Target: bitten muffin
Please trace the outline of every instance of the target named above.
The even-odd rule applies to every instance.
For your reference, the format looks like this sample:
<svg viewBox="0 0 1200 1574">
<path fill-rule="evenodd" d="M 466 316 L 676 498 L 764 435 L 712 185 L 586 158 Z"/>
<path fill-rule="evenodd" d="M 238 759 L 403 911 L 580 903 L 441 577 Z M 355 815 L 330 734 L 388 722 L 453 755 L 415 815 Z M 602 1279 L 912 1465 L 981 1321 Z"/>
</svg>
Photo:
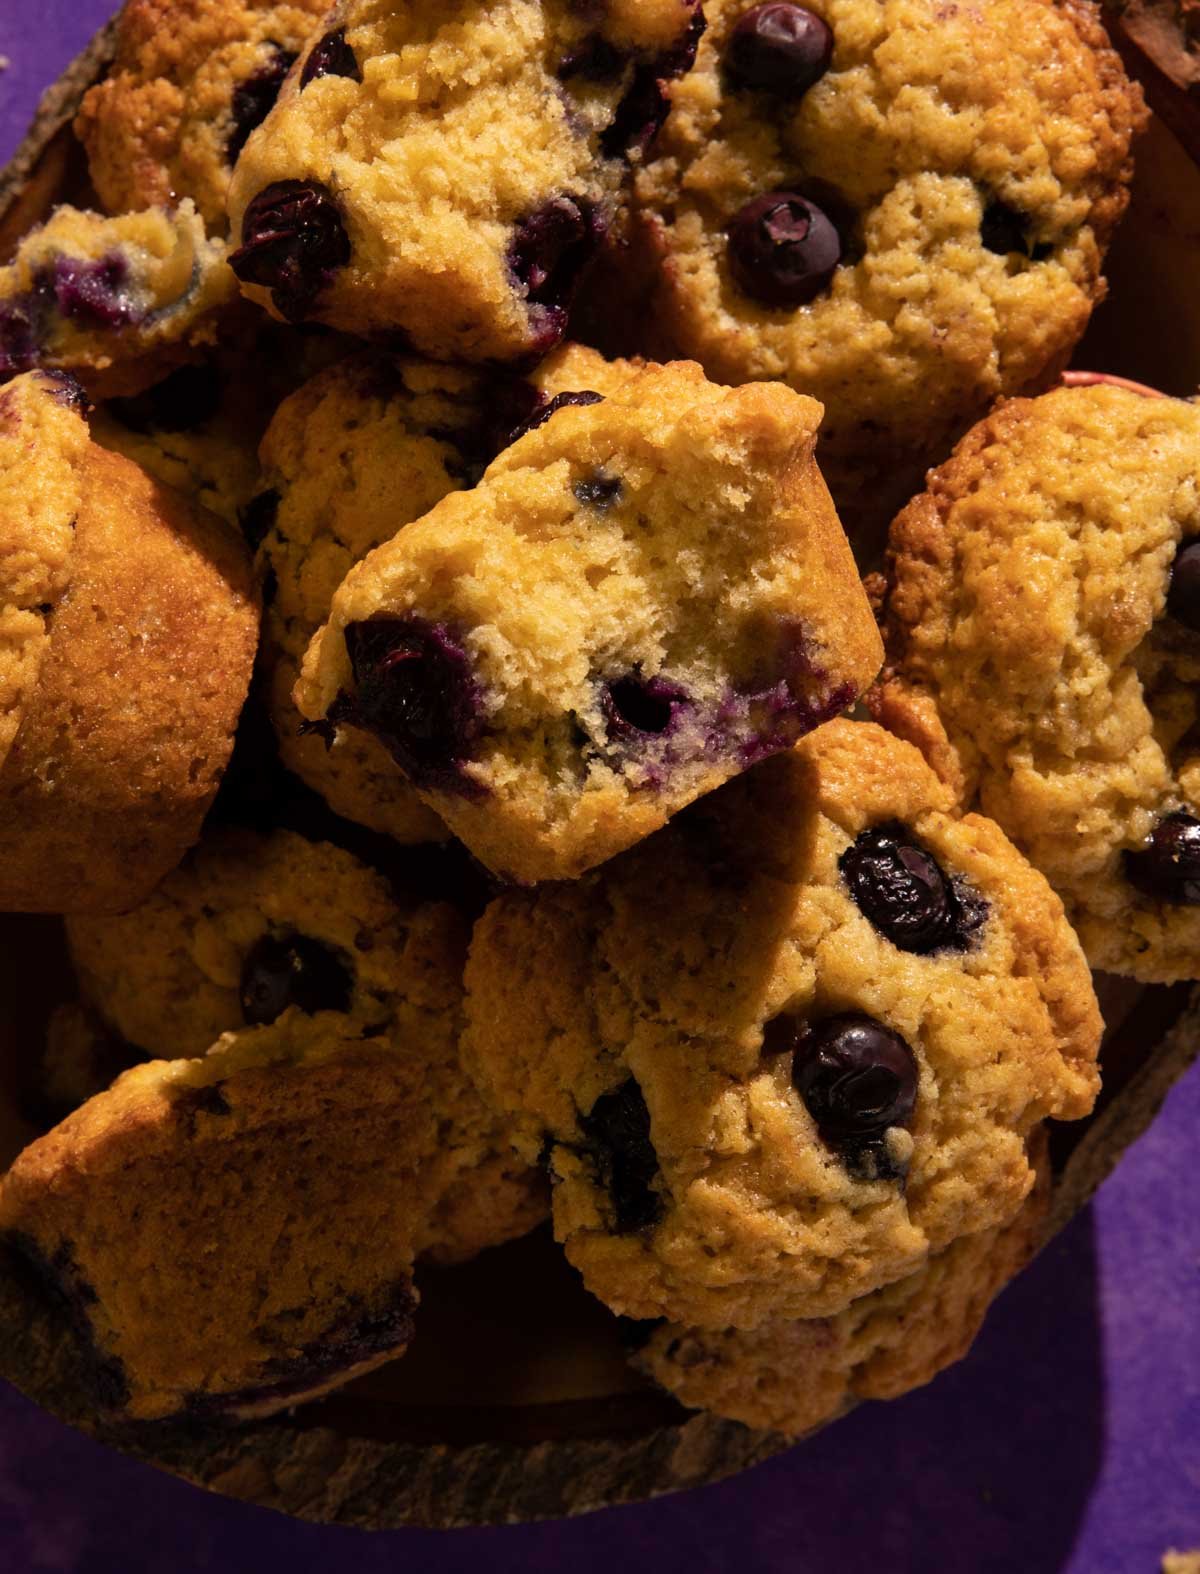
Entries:
<svg viewBox="0 0 1200 1574">
<path fill-rule="evenodd" d="M 198 347 L 214 344 L 222 320 L 238 303 L 236 281 L 226 264 L 224 245 L 208 239 L 192 202 L 183 200 L 175 209 L 156 208 L 112 218 L 65 206 L 57 207 L 47 221 L 24 236 L 12 262 L 0 269 L 0 379 L 38 367 L 72 371 L 95 397 L 135 393 L 151 384 Z"/>
<path fill-rule="evenodd" d="M 483 863 L 500 876 L 525 882 L 577 875 L 657 829 L 679 808 L 849 706 L 877 670 L 881 650 L 849 549 L 812 456 L 820 407 L 780 386 L 715 387 L 692 364 L 627 369 L 607 397 L 588 390 L 557 395 L 491 465 L 475 490 L 452 494 L 349 572 L 304 660 L 295 700 L 311 721 L 363 728 L 381 741 L 425 800 Z"/>
<path fill-rule="evenodd" d="M 112 911 L 137 904 L 195 841 L 225 765 L 249 680 L 257 638 L 258 608 L 245 547 L 222 523 L 151 480 L 136 465 L 89 442 L 77 386 L 34 372 L 0 390 L 0 485 L 9 500 L 3 527 L 15 543 L 0 562 L 0 617 L 9 633 L 0 681 L 0 909 L 12 911 Z"/>
<path fill-rule="evenodd" d="M 594 8 L 565 0 L 448 0 L 402 5 L 395 0 L 343 0 L 284 85 L 277 104 L 238 160 L 229 195 L 232 234 L 241 241 L 232 263 L 249 296 L 289 322 L 311 317 L 362 335 L 403 334 L 418 352 L 450 361 L 534 360 L 562 338 L 575 285 L 614 216 L 628 162 L 640 158 L 667 110 L 664 83 L 689 65 L 703 21 L 697 0 L 620 0 Z"/>
<path fill-rule="evenodd" d="M 988 819 L 951 813 L 951 796 L 913 748 L 871 724 L 838 720 L 694 806 L 663 832 L 587 881 L 499 897 L 477 926 L 468 967 L 467 1062 L 488 1100 L 517 1119 L 520 1150 L 549 1156 L 556 1234 L 590 1290 L 620 1314 L 718 1330 L 839 1314 L 853 1301 L 917 1270 L 958 1238 L 1011 1221 L 1034 1184 L 1026 1137 L 1041 1120 L 1086 1115 L 1096 1095 L 1100 1019 L 1085 960 L 1053 891 Z"/>
<path fill-rule="evenodd" d="M 683 1402 L 753 1426 L 796 1436 L 815 1430 L 861 1400 L 895 1398 L 925 1383 L 967 1354 L 996 1295 L 1024 1266 L 1035 1249 L 1049 1201 L 1049 1170 L 1042 1157 L 1034 1190 L 1009 1225 L 960 1237 L 913 1274 L 862 1297 L 835 1316 L 822 1319 L 770 1322 L 755 1330 L 704 1331 L 663 1324 L 653 1329 L 631 1363 Z"/>
<path fill-rule="evenodd" d="M 1102 385 L 1067 388 L 1002 405 L 968 435 L 892 527 L 886 618 L 890 668 L 873 704 L 878 714 L 919 744 L 961 797 L 996 819 L 1058 890 L 1093 966 L 1156 983 L 1200 975 L 1200 405 Z"/>
<path fill-rule="evenodd" d="M 819 459 L 851 538 L 869 555 L 895 509 L 921 485 L 921 475 L 998 394 L 1017 392 L 1062 367 L 1103 291 L 1100 269 L 1111 232 L 1127 204 L 1131 138 L 1145 117 L 1140 92 L 1127 81 L 1093 7 L 1084 0 L 988 0 L 968 8 L 927 0 L 814 0 L 813 7 L 706 0 L 707 29 L 694 70 L 672 89 L 673 110 L 649 164 L 636 178 L 636 253 L 651 283 L 636 323 L 644 352 L 690 356 L 718 380 L 781 379 L 826 404 Z"/>
<path fill-rule="evenodd" d="M 450 492 L 473 485 L 511 436 L 555 397 L 568 390 L 608 391 L 634 373 L 630 363 L 608 363 L 594 352 L 573 344 L 554 352 L 528 380 L 368 352 L 348 358 L 311 379 L 277 410 L 261 446 L 261 490 L 244 518 L 259 550 L 259 570 L 272 589 L 264 622 L 263 664 L 270 710 L 283 762 L 344 817 L 405 842 L 444 839 L 449 834 L 443 822 L 399 776 L 387 749 L 369 733 L 345 725 L 323 737 L 307 730 L 291 696 L 307 644 L 328 615 L 333 595 L 351 567 Z"/>
<path fill-rule="evenodd" d="M 325 0 L 126 0 L 117 22 L 115 58 L 106 77 L 85 95 L 74 127 L 87 152 L 92 182 L 106 210 L 118 214 L 189 197 L 212 233 L 222 233 L 226 224 L 225 202 L 232 168 L 248 137 L 273 106 L 286 73 L 328 6 Z"/>
<path fill-rule="evenodd" d="M 436 1112 L 441 1143 L 461 1170 L 450 1195 L 438 1194 L 439 1217 L 425 1225 L 414 1249 L 443 1261 L 458 1259 L 527 1232 L 546 1215 L 544 1184 L 536 1171 L 516 1159 L 503 1122 L 490 1112 L 463 1073 L 458 1052 L 468 921 L 449 903 L 416 899 L 345 850 L 290 833 L 232 830 L 209 834 L 144 904 L 122 917 L 68 919 L 67 935 L 84 1002 L 140 1059 L 200 1056 L 220 1034 L 271 1024 L 289 1007 L 319 1019 L 340 1039 L 387 1040 L 393 1055 L 421 1066 L 426 1098 Z"/>
<path fill-rule="evenodd" d="M 173 1416 L 242 1418 L 270 1413 L 311 1398 L 403 1352 L 411 1336 L 416 1297 L 412 1274 L 419 1231 L 448 1161 L 440 1148 L 437 1112 L 425 1095 L 422 1065 L 397 1054 L 389 1042 L 340 1037 L 335 1019 L 288 1012 L 276 1024 L 222 1039 L 205 1058 L 137 1066 L 21 1154 L 0 1182 L 0 1238 L 23 1254 L 67 1304 L 88 1356 L 96 1403 L 118 1418 L 146 1421 Z"/>
</svg>

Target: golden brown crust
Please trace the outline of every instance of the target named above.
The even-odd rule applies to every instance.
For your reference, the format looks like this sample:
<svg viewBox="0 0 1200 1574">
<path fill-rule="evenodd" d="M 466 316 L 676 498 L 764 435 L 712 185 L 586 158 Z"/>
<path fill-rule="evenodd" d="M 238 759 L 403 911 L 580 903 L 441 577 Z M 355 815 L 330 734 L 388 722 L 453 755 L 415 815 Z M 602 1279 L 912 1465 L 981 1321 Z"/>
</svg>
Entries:
<svg viewBox="0 0 1200 1574">
<path fill-rule="evenodd" d="M 118 911 L 136 904 L 180 858 L 196 837 L 232 748 L 233 733 L 248 684 L 257 639 L 258 607 L 245 547 L 224 524 L 158 485 L 127 460 L 94 446 L 86 454 L 69 587 L 58 603 L 40 676 L 0 776 L 0 906 L 17 911 Z"/>
</svg>

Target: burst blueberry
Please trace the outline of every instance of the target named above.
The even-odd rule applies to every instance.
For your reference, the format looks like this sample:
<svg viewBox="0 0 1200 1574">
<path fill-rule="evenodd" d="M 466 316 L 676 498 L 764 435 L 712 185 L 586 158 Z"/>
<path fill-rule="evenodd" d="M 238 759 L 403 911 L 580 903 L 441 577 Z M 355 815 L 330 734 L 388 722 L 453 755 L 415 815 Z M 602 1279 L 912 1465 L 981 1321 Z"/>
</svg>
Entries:
<svg viewBox="0 0 1200 1574">
<path fill-rule="evenodd" d="M 242 222 L 241 245 L 230 257 L 230 265 L 239 280 L 271 289 L 274 307 L 289 321 L 298 322 L 308 315 L 319 294 L 329 283 L 338 269 L 350 262 L 351 248 L 336 201 L 329 189 L 320 183 L 289 180 L 267 185 L 247 206 Z"/>
<path fill-rule="evenodd" d="M 614 1091 L 601 1096 L 580 1122 L 598 1169 L 600 1181 L 608 1193 L 614 1209 L 617 1234 L 628 1234 L 653 1225 L 662 1214 L 662 1198 L 652 1185 L 659 1170 L 657 1156 L 651 1140 L 650 1114 L 638 1082 L 631 1078 Z"/>
<path fill-rule="evenodd" d="M 839 867 L 855 902 L 875 928 L 901 950 L 923 955 L 944 948 L 964 949 L 983 920 L 985 909 L 982 903 L 957 890 L 937 861 L 900 823 L 890 822 L 865 829 L 839 859 Z"/>
<path fill-rule="evenodd" d="M 607 219 L 589 200 L 562 194 L 528 215 L 515 225 L 507 259 L 508 269 L 529 307 L 536 349 L 541 354 L 553 347 L 565 332 L 570 304 L 585 266 L 590 261 L 607 228 Z"/>
<path fill-rule="evenodd" d="M 301 71 L 300 90 L 304 89 L 313 81 L 326 76 L 344 77 L 361 83 L 362 72 L 354 52 L 346 40 L 344 29 L 338 28 L 326 33 L 312 48 Z"/>
</svg>

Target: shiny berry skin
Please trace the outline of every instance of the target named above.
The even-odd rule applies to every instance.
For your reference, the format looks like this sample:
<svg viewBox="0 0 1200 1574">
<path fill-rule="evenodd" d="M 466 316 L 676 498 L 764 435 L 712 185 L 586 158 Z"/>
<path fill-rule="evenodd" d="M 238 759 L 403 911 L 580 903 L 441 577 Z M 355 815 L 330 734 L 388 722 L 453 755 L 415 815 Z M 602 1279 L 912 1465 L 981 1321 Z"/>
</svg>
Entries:
<svg viewBox="0 0 1200 1574">
<path fill-rule="evenodd" d="M 252 131 L 263 122 L 275 103 L 284 80 L 296 57 L 295 53 L 275 48 L 269 62 L 257 72 L 237 85 L 233 93 L 231 108 L 233 128 L 227 140 L 226 151 L 227 162 L 231 165 L 236 162 Z"/>
<path fill-rule="evenodd" d="M 831 62 L 834 40 L 828 25 L 813 12 L 784 0 L 773 0 L 747 11 L 739 20 L 731 33 L 724 57 L 726 71 L 735 84 L 792 99 L 799 98 L 826 73 Z"/>
<path fill-rule="evenodd" d="M 603 402 L 603 396 L 591 390 L 563 391 L 550 399 L 539 403 L 535 409 L 512 430 L 507 439 L 508 446 L 514 443 L 521 437 L 545 424 L 556 413 L 563 408 L 588 406 Z"/>
<path fill-rule="evenodd" d="M 293 1006 L 310 1015 L 320 1011 L 347 1011 L 350 1002 L 351 976 L 335 952 L 321 942 L 294 931 L 280 935 L 266 934 L 252 947 L 245 959 L 240 980 L 240 997 L 243 1017 L 248 1025 L 265 1025 L 273 1022 L 287 1009 Z"/>
<path fill-rule="evenodd" d="M 572 489 L 574 497 L 582 505 L 601 511 L 607 510 L 619 500 L 622 490 L 622 483 L 619 477 L 607 473 L 601 470 L 597 470 L 575 482 Z"/>
<path fill-rule="evenodd" d="M 1200 905 L 1200 819 L 1184 810 L 1166 816 L 1158 822 L 1142 849 L 1124 853 L 1125 876 L 1137 889 L 1153 899 L 1172 905 Z"/>
<path fill-rule="evenodd" d="M 1187 628 L 1200 633 L 1200 540 L 1194 539 L 1180 546 L 1173 563 L 1166 604 L 1168 613 Z"/>
<path fill-rule="evenodd" d="M 569 307 L 583 270 L 593 256 L 607 229 L 607 217 L 586 199 L 560 195 L 526 216 L 515 225 L 507 257 L 508 270 L 528 306 L 536 353 L 546 353 L 566 332 Z"/>
<path fill-rule="evenodd" d="M 299 84 L 301 91 L 316 79 L 328 76 L 341 77 L 362 82 L 362 72 L 353 50 L 346 41 L 344 29 L 336 29 L 325 34 L 311 50 L 302 69 Z"/>
<path fill-rule="evenodd" d="M 735 283 L 747 297 L 772 307 L 795 307 L 808 303 L 825 290 L 841 258 L 842 244 L 836 227 L 820 208 L 795 192 L 771 192 L 754 199 L 740 210 L 728 227 L 728 259 Z"/>
<path fill-rule="evenodd" d="M 598 1098 L 588 1114 L 580 1116 L 580 1123 L 594 1158 L 600 1181 L 612 1200 L 617 1234 L 627 1234 L 651 1226 L 661 1215 L 662 1199 L 651 1185 L 660 1168 L 651 1139 L 650 1115 L 639 1084 L 632 1077 L 619 1088 Z"/>
<path fill-rule="evenodd" d="M 839 859 L 839 868 L 856 904 L 876 930 L 900 950 L 923 955 L 942 948 L 963 949 L 987 912 L 982 902 L 964 902 L 934 857 L 917 843 L 906 827 L 893 821 L 864 830 Z"/>
<path fill-rule="evenodd" d="M 328 285 L 336 270 L 350 262 L 351 248 L 337 204 L 328 188 L 318 183 L 290 180 L 273 183 L 258 193 L 247 206 L 242 220 L 241 245 L 228 259 L 239 280 L 271 289 L 273 305 L 287 321 L 298 322 L 307 316 L 321 291 Z"/>
<path fill-rule="evenodd" d="M 345 641 L 356 684 L 355 694 L 340 697 L 329 710 L 328 721 L 357 726 L 376 735 L 415 785 L 473 795 L 482 789 L 459 771 L 482 730 L 483 720 L 479 704 L 480 693 L 468 654 L 447 627 L 411 614 L 404 617 L 382 617 L 346 626 Z"/>
<path fill-rule="evenodd" d="M 918 1069 L 912 1050 L 900 1035 L 865 1013 L 847 1012 L 810 1024 L 798 1023 L 791 1079 L 824 1138 L 834 1145 L 881 1136 L 890 1127 L 906 1125 L 912 1116 L 917 1094 Z"/>
</svg>

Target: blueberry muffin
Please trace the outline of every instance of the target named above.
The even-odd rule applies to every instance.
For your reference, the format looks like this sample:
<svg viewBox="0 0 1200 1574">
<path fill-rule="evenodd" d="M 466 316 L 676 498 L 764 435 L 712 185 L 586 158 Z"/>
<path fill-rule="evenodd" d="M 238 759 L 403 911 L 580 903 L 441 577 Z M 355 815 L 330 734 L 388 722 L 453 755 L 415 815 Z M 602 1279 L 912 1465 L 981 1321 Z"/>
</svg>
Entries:
<svg viewBox="0 0 1200 1574">
<path fill-rule="evenodd" d="M 878 714 L 918 743 L 964 801 L 997 820 L 1057 889 L 1093 966 L 1154 983 L 1200 977 L 1200 405 L 1100 384 L 1070 387 L 1002 405 L 972 430 L 893 525 L 886 616 L 890 669 L 873 703 Z"/>
<path fill-rule="evenodd" d="M 307 644 L 326 618 L 337 587 L 356 563 L 451 492 L 474 484 L 510 436 L 563 391 L 611 389 L 634 371 L 630 363 L 607 363 L 595 352 L 572 344 L 552 353 L 529 379 L 458 369 L 372 351 L 348 358 L 314 377 L 279 407 L 261 445 L 261 490 L 244 516 L 249 533 L 259 538 L 259 567 L 271 590 L 264 628 L 264 664 L 268 703 L 283 762 L 344 817 L 407 843 L 445 838 L 449 833 L 440 819 L 399 776 L 392 756 L 372 734 L 351 726 L 336 727 L 324 738 L 306 729 L 291 696 Z"/>
<path fill-rule="evenodd" d="M 825 403 L 819 458 L 851 537 L 869 553 L 896 508 L 920 486 L 921 473 L 998 394 L 1016 392 L 1063 366 L 1103 291 L 1100 271 L 1108 239 L 1127 202 L 1131 138 L 1145 116 L 1139 90 L 1128 83 L 1089 0 L 988 0 L 969 8 L 927 0 L 814 0 L 814 6 L 706 0 L 707 29 L 694 70 L 672 89 L 673 110 L 650 163 L 636 176 L 636 250 L 650 293 L 636 319 L 647 353 L 687 355 L 717 380 L 780 379 Z"/>
<path fill-rule="evenodd" d="M 568 0 L 453 0 L 403 5 L 394 0 L 342 0 L 281 90 L 278 102 L 237 161 L 229 196 L 234 268 L 249 296 L 290 322 L 310 317 L 362 335 L 403 335 L 419 353 L 459 362 L 535 360 L 563 337 L 574 288 L 615 214 L 628 164 L 641 158 L 667 111 L 665 84 L 689 64 L 703 23 L 698 0 L 613 0 L 595 7 Z"/>
<path fill-rule="evenodd" d="M 352 570 L 335 594 L 328 621 L 310 645 L 295 693 L 300 711 L 314 722 L 360 728 L 379 739 L 423 798 L 491 871 L 522 882 L 575 876 L 659 828 L 677 809 L 851 705 L 880 663 L 878 638 L 843 535 L 812 457 L 819 407 L 779 385 L 716 388 L 691 364 L 626 369 L 607 397 L 588 389 L 556 395 L 491 465 L 474 491 L 453 493 Z"/>
<path fill-rule="evenodd" d="M 21 1154 L 0 1182 L 0 1238 L 25 1256 L 65 1302 L 87 1353 L 96 1403 L 116 1418 L 144 1422 L 178 1415 L 200 1420 L 264 1415 L 311 1398 L 403 1352 L 411 1336 L 416 1302 L 412 1265 L 432 1194 L 443 1184 L 448 1160 L 440 1146 L 437 1111 L 425 1095 L 423 1067 L 384 1041 L 340 1036 L 336 1015 L 308 1017 L 293 1009 L 272 1025 L 224 1037 L 202 1059 L 157 1061 L 133 1069 Z"/>
<path fill-rule="evenodd" d="M 339 1038 L 387 1042 L 394 1056 L 422 1065 L 426 1097 L 437 1112 L 442 1143 L 462 1172 L 416 1249 L 444 1261 L 457 1259 L 526 1232 L 545 1216 L 544 1187 L 536 1172 L 516 1160 L 502 1121 L 488 1112 L 462 1071 L 458 1052 L 468 922 L 449 903 L 416 900 L 345 850 L 283 831 L 264 836 L 244 829 L 208 834 L 188 859 L 142 905 L 121 917 L 68 919 L 67 936 L 83 1000 L 108 1031 L 140 1058 L 199 1057 L 223 1033 L 268 1025 L 289 1008 L 329 1022 Z"/>
<path fill-rule="evenodd" d="M 249 559 L 240 540 L 221 522 L 155 482 L 134 464 L 89 442 L 77 385 L 35 372 L 0 388 L 0 485 L 8 499 L 3 528 L 14 544 L 0 563 L 0 616 L 9 635 L 0 676 L 0 911 L 115 911 L 140 901 L 194 842 L 228 760 L 258 641 L 258 608 Z"/>
<path fill-rule="evenodd" d="M 273 106 L 285 76 L 328 6 L 325 0 L 126 0 L 117 22 L 115 58 L 106 78 L 85 95 L 74 127 L 87 152 L 91 180 L 106 210 L 116 214 L 190 197 L 211 233 L 221 233 L 226 225 L 225 203 L 231 171 L 248 137 Z"/>
<path fill-rule="evenodd" d="M 477 925 L 468 968 L 467 1063 L 488 1100 L 516 1119 L 520 1151 L 545 1155 L 552 1171 L 555 1232 L 590 1290 L 621 1315 L 718 1330 L 837 1315 L 856 1299 L 916 1272 L 961 1236 L 1001 1227 L 1014 1217 L 1034 1184 L 1026 1138 L 1041 1120 L 1085 1116 L 1096 1097 L 1100 1019 L 1085 961 L 1052 890 L 988 819 L 953 814 L 950 794 L 913 748 L 871 724 L 838 720 L 694 806 L 664 831 L 587 881 L 500 896 Z"/>
<path fill-rule="evenodd" d="M 13 261 L 0 269 L 0 379 L 40 366 L 74 373 L 95 397 L 138 393 L 199 347 L 215 343 L 219 325 L 238 301 L 236 282 L 226 264 L 223 244 L 206 239 L 203 223 L 190 200 L 171 210 L 156 208 L 112 218 L 65 206 L 57 207 L 46 222 L 23 236 Z"/>
<path fill-rule="evenodd" d="M 769 1322 L 754 1330 L 707 1331 L 663 1323 L 652 1330 L 631 1364 L 685 1403 L 760 1428 L 798 1437 L 830 1421 L 860 1400 L 895 1398 L 925 1383 L 967 1354 L 997 1293 L 1022 1269 L 1034 1251 L 1049 1202 L 1049 1172 L 1043 1160 L 1034 1189 L 1010 1224 L 960 1237 L 912 1274 L 856 1300 L 835 1316 L 819 1319 Z"/>
</svg>

